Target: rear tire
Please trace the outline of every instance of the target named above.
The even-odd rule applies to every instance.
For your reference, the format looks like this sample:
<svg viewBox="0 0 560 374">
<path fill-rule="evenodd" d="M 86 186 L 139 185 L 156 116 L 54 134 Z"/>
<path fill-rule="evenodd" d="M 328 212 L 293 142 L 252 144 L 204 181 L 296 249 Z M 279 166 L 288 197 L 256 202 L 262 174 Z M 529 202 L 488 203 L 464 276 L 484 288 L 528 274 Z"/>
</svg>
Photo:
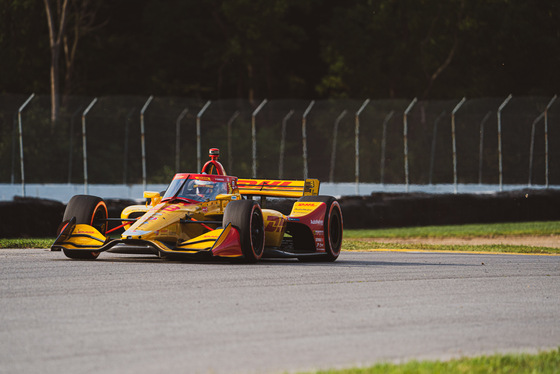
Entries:
<svg viewBox="0 0 560 374">
<path fill-rule="evenodd" d="M 239 200 L 229 202 L 224 212 L 223 221 L 224 228 L 230 223 L 239 231 L 241 248 L 245 262 L 254 263 L 258 261 L 262 256 L 264 251 L 265 240 L 264 223 L 262 211 L 258 203 L 252 200 Z"/>
<path fill-rule="evenodd" d="M 75 195 L 70 200 L 65 210 L 63 218 L 63 222 L 69 221 L 71 218 L 76 217 L 76 224 L 86 224 L 92 226 L 103 235 L 105 235 L 107 228 L 108 209 L 104 201 L 99 197 L 87 195 Z M 75 259 L 83 259 L 94 260 L 99 256 L 100 252 L 98 251 L 86 251 L 67 249 L 63 249 L 65 255 L 70 258 Z"/>
<path fill-rule="evenodd" d="M 325 254 L 320 256 L 304 256 L 297 258 L 301 261 L 309 262 L 310 261 L 317 261 L 332 262 L 336 260 L 340 254 L 343 234 L 343 222 L 341 209 L 337 200 L 331 196 L 304 196 L 297 201 L 300 202 L 324 202 L 326 205 L 326 210 L 324 220 L 324 234 Z"/>
</svg>

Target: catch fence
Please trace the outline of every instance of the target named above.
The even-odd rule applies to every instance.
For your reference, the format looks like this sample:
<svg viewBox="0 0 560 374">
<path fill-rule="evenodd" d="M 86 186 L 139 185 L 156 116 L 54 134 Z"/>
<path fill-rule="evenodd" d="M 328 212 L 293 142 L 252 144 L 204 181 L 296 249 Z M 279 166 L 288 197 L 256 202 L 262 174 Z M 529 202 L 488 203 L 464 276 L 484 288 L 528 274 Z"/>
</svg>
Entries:
<svg viewBox="0 0 560 374">
<path fill-rule="evenodd" d="M 0 183 L 21 184 L 23 195 L 25 183 L 83 183 L 86 188 L 88 184 L 149 184 L 167 183 L 176 171 L 198 171 L 207 158 L 208 148 L 220 147 L 222 162 L 229 174 L 244 177 L 284 179 L 317 178 L 324 182 L 378 183 L 381 187 L 389 184 L 416 185 L 454 184 L 480 184 L 534 186 L 560 186 L 560 102 L 554 97 L 512 97 L 445 100 L 357 100 L 345 99 L 313 101 L 297 100 L 263 100 L 252 103 L 242 99 L 210 101 L 176 97 L 109 96 L 105 97 L 68 97 L 63 101 L 58 122 L 51 122 L 50 97 L 41 95 L 1 95 L 0 100 Z"/>
</svg>

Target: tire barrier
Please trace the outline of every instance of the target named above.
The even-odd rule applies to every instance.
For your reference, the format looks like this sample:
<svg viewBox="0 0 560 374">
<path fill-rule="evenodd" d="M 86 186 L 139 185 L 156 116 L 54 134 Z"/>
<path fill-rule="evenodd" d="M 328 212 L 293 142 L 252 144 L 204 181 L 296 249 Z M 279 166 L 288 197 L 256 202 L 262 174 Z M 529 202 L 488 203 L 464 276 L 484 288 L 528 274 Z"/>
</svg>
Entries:
<svg viewBox="0 0 560 374">
<path fill-rule="evenodd" d="M 343 196 L 339 200 L 343 215 L 344 227 L 348 229 L 367 228 L 402 227 L 478 223 L 540 221 L 560 220 L 560 190 L 549 189 L 541 190 L 524 189 L 522 190 L 481 194 L 438 194 L 416 193 L 374 193 L 369 196 Z M 0 201 L 0 238 L 47 237 L 55 237 L 58 226 L 62 220 L 66 204 L 53 200 L 15 197 L 13 201 Z M 114 199 L 106 199 L 109 217 L 119 217 L 122 209 L 136 203 L 132 200 Z M 275 209 L 289 215 L 293 201 L 282 199 L 272 199 L 266 202 L 266 208 Z"/>
<path fill-rule="evenodd" d="M 58 226 L 62 220 L 65 207 L 65 204 L 58 201 L 45 199 L 16 197 L 11 201 L 0 201 L 0 216 L 2 217 L 0 227 L 0 238 L 18 238 L 41 237 L 54 237 Z"/>
<path fill-rule="evenodd" d="M 43 238 L 56 237 L 58 227 L 62 221 L 66 205 L 61 202 L 47 199 L 14 197 L 13 201 L 0 201 L 0 217 L 2 217 L 0 224 L 0 238 Z M 109 217 L 119 217 L 122 210 L 127 206 L 135 204 L 134 200 L 112 199 L 105 200 L 107 205 Z M 109 227 L 119 224 L 112 222 Z"/>
<path fill-rule="evenodd" d="M 434 225 L 450 225 L 473 223 L 540 221 L 560 220 L 560 190 L 523 190 L 483 194 L 441 194 L 405 193 L 400 194 L 386 193 L 375 193 L 366 197 L 352 196 L 342 197 L 340 201 L 343 213 L 345 228 L 367 228 L 404 227 Z"/>
</svg>

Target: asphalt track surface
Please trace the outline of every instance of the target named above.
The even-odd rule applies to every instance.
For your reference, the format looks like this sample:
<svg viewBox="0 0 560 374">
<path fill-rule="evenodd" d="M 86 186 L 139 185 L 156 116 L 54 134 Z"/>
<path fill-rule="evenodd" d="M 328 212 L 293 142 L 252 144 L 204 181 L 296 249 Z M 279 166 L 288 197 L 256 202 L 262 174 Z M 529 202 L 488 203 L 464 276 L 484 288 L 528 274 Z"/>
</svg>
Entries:
<svg viewBox="0 0 560 374">
<path fill-rule="evenodd" d="M 103 253 L 96 262 L 67 260 L 62 253 L 36 249 L 0 249 L 0 373 L 7 373 L 273 373 L 324 368 L 339 368 L 385 361 L 401 362 L 411 359 L 447 359 L 458 356 L 502 352 L 535 352 L 541 349 L 551 349 L 560 346 L 560 256 L 384 252 L 358 253 L 344 252 L 336 263 L 302 263 L 295 261 L 263 261 L 257 265 L 167 262 L 157 258 Z"/>
</svg>

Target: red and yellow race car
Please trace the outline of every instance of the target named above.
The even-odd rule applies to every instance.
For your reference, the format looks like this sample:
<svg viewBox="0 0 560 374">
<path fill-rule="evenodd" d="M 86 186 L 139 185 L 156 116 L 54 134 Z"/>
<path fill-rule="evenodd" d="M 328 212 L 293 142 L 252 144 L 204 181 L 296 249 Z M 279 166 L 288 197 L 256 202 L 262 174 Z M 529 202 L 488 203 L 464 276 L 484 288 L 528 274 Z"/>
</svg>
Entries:
<svg viewBox="0 0 560 374">
<path fill-rule="evenodd" d="M 177 173 L 163 195 L 157 192 L 144 192 L 145 205 L 132 205 L 123 210 L 120 218 L 109 218 L 106 204 L 101 198 L 87 195 L 75 195 L 67 205 L 57 239 L 51 247 L 52 251 L 63 251 L 66 256 L 73 259 L 96 259 L 102 251 L 137 254 L 153 253 L 159 257 L 173 259 L 206 258 L 229 258 L 253 263 L 262 258 L 297 258 L 302 261 L 335 261 L 340 254 L 343 231 L 343 221 L 340 205 L 334 197 L 318 195 L 319 181 L 315 179 L 299 180 L 277 180 L 243 179 L 226 175 L 224 168 L 218 161 L 219 150 L 210 149 L 211 160 L 206 163 L 200 173 Z M 265 207 L 267 197 L 282 198 L 296 198 L 289 215 Z M 108 235 L 117 228 L 125 228 L 120 238 L 112 238 Z M 109 222 L 118 220 L 120 225 L 108 231 Z M 260 197 L 260 204 L 252 197 Z"/>
</svg>

